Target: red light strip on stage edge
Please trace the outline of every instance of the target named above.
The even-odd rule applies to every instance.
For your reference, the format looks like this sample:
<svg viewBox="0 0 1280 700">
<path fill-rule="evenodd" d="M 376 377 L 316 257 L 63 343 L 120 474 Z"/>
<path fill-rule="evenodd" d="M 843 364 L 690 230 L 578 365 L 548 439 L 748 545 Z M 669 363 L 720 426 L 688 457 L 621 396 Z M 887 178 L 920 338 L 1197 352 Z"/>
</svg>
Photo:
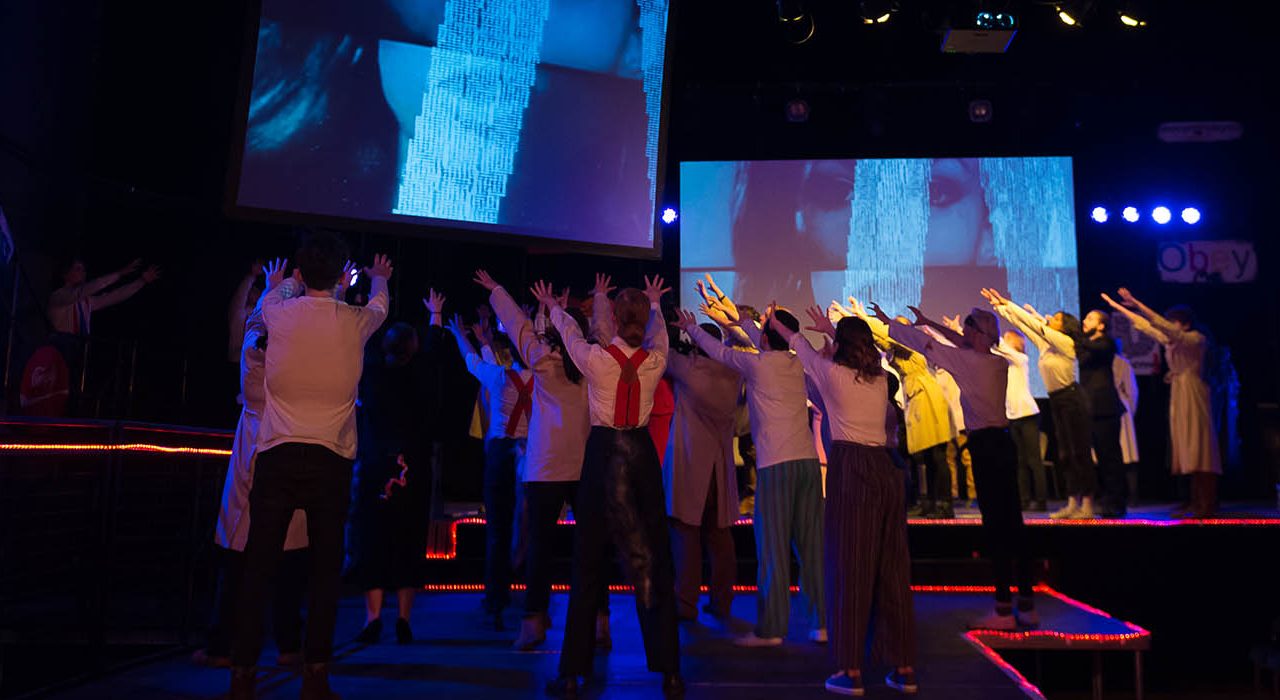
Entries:
<svg viewBox="0 0 1280 700">
<path fill-rule="evenodd" d="M 229 449 L 180 446 L 168 446 L 143 443 L 103 444 L 62 444 L 0 443 L 0 452 L 136 452 L 230 457 L 231 453 Z"/>
</svg>

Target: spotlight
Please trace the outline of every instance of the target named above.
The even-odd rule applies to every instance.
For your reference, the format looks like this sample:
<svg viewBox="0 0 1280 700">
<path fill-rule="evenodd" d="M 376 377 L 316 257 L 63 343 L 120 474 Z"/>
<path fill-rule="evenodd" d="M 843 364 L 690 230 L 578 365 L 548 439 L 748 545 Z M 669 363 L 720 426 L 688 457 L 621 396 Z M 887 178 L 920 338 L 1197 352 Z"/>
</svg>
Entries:
<svg viewBox="0 0 1280 700">
<path fill-rule="evenodd" d="M 1091 218 L 1098 223 L 1107 223 L 1109 216 L 1108 210 L 1103 207 L 1099 206 L 1092 209 Z"/>
<path fill-rule="evenodd" d="M 890 21 L 892 15 L 897 9 L 896 4 L 890 0 L 862 0 L 860 3 L 860 11 L 863 24 L 868 25 L 884 24 Z"/>
<path fill-rule="evenodd" d="M 675 222 L 679 216 L 677 212 L 674 208 L 668 207 L 663 210 L 661 217 L 662 223 L 669 225 Z"/>
<path fill-rule="evenodd" d="M 800 123 L 808 121 L 810 113 L 810 107 L 808 102 L 801 98 L 795 98 L 786 102 L 785 109 L 785 114 L 788 121 L 794 123 Z"/>
<path fill-rule="evenodd" d="M 990 100 L 971 100 L 968 107 L 968 113 L 970 121 L 974 123 L 987 123 L 991 121 L 993 117 L 993 107 Z"/>
<path fill-rule="evenodd" d="M 799 0 L 777 0 L 777 7 L 778 17 L 783 29 L 784 36 L 788 42 L 799 45 L 807 42 L 814 37 L 816 29 L 812 15 L 806 12 L 803 2 Z"/>
<path fill-rule="evenodd" d="M 1129 223 L 1134 223 L 1138 221 L 1141 216 L 1136 208 L 1137 207 L 1129 206 L 1123 209 L 1122 214 L 1122 218 Z"/>
<path fill-rule="evenodd" d="M 1092 5 L 1092 0 L 1064 0 L 1054 5 L 1054 10 L 1059 20 L 1065 25 L 1072 27 L 1076 27 L 1080 26 Z"/>
<path fill-rule="evenodd" d="M 1122 25 L 1128 28 L 1135 29 L 1147 26 L 1150 13 L 1149 3 L 1141 2 L 1134 0 L 1130 0 L 1120 3 L 1118 11 L 1118 16 Z"/>
<path fill-rule="evenodd" d="M 1198 223 L 1201 219 L 1201 213 L 1197 208 L 1191 207 L 1187 207 L 1182 210 L 1181 217 L 1185 223 L 1193 225 Z"/>
<path fill-rule="evenodd" d="M 1158 224 L 1165 224 L 1169 223 L 1172 217 L 1171 212 L 1166 206 L 1158 206 L 1152 210 L 1152 219 Z"/>
</svg>

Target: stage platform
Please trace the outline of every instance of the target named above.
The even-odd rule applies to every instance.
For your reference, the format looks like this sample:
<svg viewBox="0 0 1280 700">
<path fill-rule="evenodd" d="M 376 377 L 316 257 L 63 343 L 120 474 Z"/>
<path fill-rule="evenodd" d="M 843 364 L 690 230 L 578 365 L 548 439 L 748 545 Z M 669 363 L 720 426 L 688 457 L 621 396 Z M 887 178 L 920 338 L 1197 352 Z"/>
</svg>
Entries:
<svg viewBox="0 0 1280 700">
<path fill-rule="evenodd" d="M 483 625 L 478 593 L 427 593 L 418 598 L 412 621 L 419 640 L 408 646 L 396 646 L 389 625 L 382 644 L 368 646 L 349 642 L 340 644 L 333 673 L 335 689 L 350 700 L 436 697 L 458 699 L 540 698 L 543 681 L 555 674 L 567 595 L 553 595 L 552 611 L 555 622 L 543 649 L 525 654 L 509 649 L 514 632 L 495 632 Z M 1014 700 L 1043 697 L 1037 687 L 998 657 L 1003 645 L 1091 638 L 1094 646 L 1109 638 L 1117 645 L 1140 645 L 1149 640 L 1144 630 L 1113 619 L 1045 588 L 1040 595 L 1043 629 L 996 640 L 989 635 L 963 632 L 966 620 L 990 608 L 990 593 L 984 590 L 922 590 L 915 593 L 919 650 L 920 697 L 956 700 Z M 826 647 L 805 641 L 808 624 L 795 603 L 789 642 L 781 648 L 749 650 L 733 647 L 730 638 L 750 629 L 755 616 L 755 598 L 740 594 L 733 604 L 734 619 L 722 623 L 706 616 L 681 626 L 683 668 L 691 698 L 732 698 L 736 700 L 799 700 L 831 697 L 821 685 L 833 668 Z M 85 700 L 109 697 L 142 700 L 218 698 L 225 689 L 227 671 L 195 667 L 182 655 L 175 654 L 54 695 L 58 700 Z M 587 696 L 619 699 L 660 697 L 659 676 L 646 671 L 632 597 L 624 592 L 611 596 L 614 650 L 597 656 L 597 677 L 605 684 Z M 297 669 L 263 666 L 260 678 L 260 697 L 266 700 L 297 698 L 299 682 Z M 362 599 L 345 598 L 339 619 L 338 639 L 352 640 L 364 618 Z M 884 671 L 868 669 L 868 698 L 899 697 L 880 681 Z M 511 610 L 507 621 L 515 626 L 519 613 Z M 269 649 L 263 659 L 275 658 Z"/>
</svg>

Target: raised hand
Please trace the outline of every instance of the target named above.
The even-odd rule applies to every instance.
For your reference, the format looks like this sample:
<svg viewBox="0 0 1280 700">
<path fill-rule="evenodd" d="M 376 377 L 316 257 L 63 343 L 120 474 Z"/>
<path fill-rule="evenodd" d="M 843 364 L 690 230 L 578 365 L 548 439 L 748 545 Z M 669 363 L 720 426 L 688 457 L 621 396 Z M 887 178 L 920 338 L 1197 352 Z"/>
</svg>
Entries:
<svg viewBox="0 0 1280 700">
<path fill-rule="evenodd" d="M 1139 302 L 1129 290 L 1123 286 L 1118 289 L 1118 294 L 1123 305 L 1131 308 L 1139 306 Z"/>
<path fill-rule="evenodd" d="M 943 325 L 950 330 L 963 335 L 963 326 L 958 313 L 952 317 L 943 316 Z"/>
<path fill-rule="evenodd" d="M 152 284 L 160 278 L 160 267 L 156 265 L 150 265 L 142 273 L 141 278 L 145 284 Z"/>
<path fill-rule="evenodd" d="M 708 300 L 710 304 L 721 309 L 725 315 L 735 323 L 740 322 L 741 315 L 735 302 L 726 294 L 721 289 L 716 283 L 710 273 L 705 273 L 706 284 L 714 295 L 714 303 Z M 705 289 L 701 289 L 701 281 L 698 285 L 703 293 L 704 299 L 707 298 Z"/>
<path fill-rule="evenodd" d="M 1123 312 L 1129 310 L 1119 302 L 1114 299 L 1106 293 L 1102 293 L 1101 298 L 1108 304 L 1117 310 Z"/>
<path fill-rule="evenodd" d="M 283 258 L 278 258 L 267 263 L 264 268 L 264 272 L 266 277 L 266 288 L 269 289 L 275 288 L 283 282 L 288 264 L 288 260 Z"/>
<path fill-rule="evenodd" d="M 655 275 L 651 278 L 645 275 L 645 287 L 644 292 L 645 296 L 649 298 L 651 304 L 659 304 L 662 296 L 672 289 L 668 287 L 664 287 L 664 279 L 659 275 Z"/>
<path fill-rule="evenodd" d="M 984 288 L 980 290 L 981 295 L 992 305 L 990 306 L 997 308 L 1011 302 L 1008 299 L 1002 296 L 998 291 L 993 288 Z"/>
<path fill-rule="evenodd" d="M 868 316 L 867 311 L 863 303 L 855 297 L 851 295 L 848 299 L 850 305 L 849 308 L 853 315 L 864 319 Z"/>
<path fill-rule="evenodd" d="M 128 275 L 138 270 L 141 266 L 142 260 L 139 258 L 133 260 L 125 266 L 119 270 L 118 274 L 122 276 Z"/>
<path fill-rule="evenodd" d="M 717 324 L 723 326 L 728 326 L 731 322 L 724 312 L 718 308 L 712 306 L 708 303 L 703 303 L 699 305 L 699 310 Z"/>
<path fill-rule="evenodd" d="M 463 324 L 460 315 L 454 314 L 445 325 L 446 329 L 453 333 L 455 337 L 462 338 L 464 337 Z"/>
<path fill-rule="evenodd" d="M 810 330 L 821 333 L 827 336 L 835 337 L 836 331 L 835 327 L 832 322 L 819 306 L 814 305 L 807 308 L 806 312 L 813 323 L 813 325 L 806 327 L 806 330 Z"/>
<path fill-rule="evenodd" d="M 562 293 L 556 297 L 556 302 L 559 304 L 561 308 L 568 308 L 570 292 L 570 287 L 566 286 L 562 291 Z"/>
<path fill-rule="evenodd" d="M 430 314 L 435 315 L 443 314 L 443 310 L 447 297 L 433 289 L 429 289 L 428 297 L 423 299 L 423 303 Z"/>
<path fill-rule="evenodd" d="M 378 277 L 387 280 L 393 275 L 393 267 L 389 256 L 379 254 L 374 256 L 374 263 L 363 271 L 371 277 Z"/>
<path fill-rule="evenodd" d="M 833 319 L 833 323 L 837 319 L 853 316 L 855 315 L 851 308 L 843 306 L 837 300 L 832 300 L 827 308 L 827 315 L 829 319 Z"/>
<path fill-rule="evenodd" d="M 881 322 L 887 325 L 891 323 L 892 319 L 887 314 L 876 302 L 870 302 L 869 307 L 874 317 Z"/>
<path fill-rule="evenodd" d="M 602 294 L 607 295 L 616 289 L 611 283 L 611 278 L 608 274 L 597 273 L 595 277 L 595 284 L 592 289 L 592 296 Z"/>
<path fill-rule="evenodd" d="M 487 290 L 491 292 L 499 286 L 500 286 L 485 269 L 477 269 L 475 272 L 473 281 Z"/>
<path fill-rule="evenodd" d="M 529 289 L 539 303 L 551 308 L 559 305 L 559 303 L 552 286 L 544 280 L 539 280 Z M 599 288 L 601 275 L 597 275 L 597 289 Z M 605 287 L 607 288 L 608 279 L 605 275 Z"/>
<path fill-rule="evenodd" d="M 694 315 L 690 312 L 682 308 L 675 308 L 676 320 L 669 324 L 688 333 L 693 327 L 697 325 L 697 321 Z"/>
</svg>

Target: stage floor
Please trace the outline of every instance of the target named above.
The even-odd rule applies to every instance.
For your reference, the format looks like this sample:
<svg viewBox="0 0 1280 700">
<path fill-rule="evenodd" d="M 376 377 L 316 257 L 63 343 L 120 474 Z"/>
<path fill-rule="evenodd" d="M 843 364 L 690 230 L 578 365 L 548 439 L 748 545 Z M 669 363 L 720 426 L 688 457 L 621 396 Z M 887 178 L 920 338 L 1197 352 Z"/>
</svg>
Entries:
<svg viewBox="0 0 1280 700">
<path fill-rule="evenodd" d="M 334 668 L 334 688 L 349 700 L 436 697 L 458 699 L 542 697 L 541 684 L 555 673 L 567 596 L 553 595 L 552 612 L 556 622 L 542 651 L 516 654 L 509 647 L 514 632 L 495 632 L 482 626 L 478 593 L 430 593 L 419 596 L 412 620 L 419 639 L 411 646 L 396 646 L 388 624 L 383 644 L 369 646 L 341 642 Z M 794 596 L 790 642 L 778 649 L 744 650 L 731 645 L 733 635 L 748 630 L 755 615 L 755 596 L 742 593 L 733 604 L 734 619 L 724 625 L 706 616 L 681 626 L 682 654 L 689 698 L 778 699 L 830 698 L 821 681 L 833 670 L 825 647 L 805 641 L 808 627 Z M 963 634 L 965 620 L 990 609 L 988 592 L 929 592 L 915 593 L 919 647 L 919 676 L 922 698 L 1009 700 L 1039 696 L 1036 689 Z M 53 696 L 65 700 L 113 697 L 140 700 L 217 698 L 226 689 L 227 671 L 198 668 L 177 654 Z M 660 698 L 659 677 L 646 671 L 632 598 L 624 593 L 611 596 L 614 650 L 597 658 L 597 673 L 608 684 L 588 697 L 627 698 Z M 1100 615 L 1061 597 L 1039 595 L 1045 627 L 1083 634 L 1121 634 L 1131 630 L 1122 622 Z M 300 682 L 294 669 L 263 666 L 258 689 L 263 700 L 296 699 Z M 363 602 L 355 597 L 343 599 L 338 639 L 352 640 L 363 618 Z M 881 672 L 868 673 L 868 697 L 899 697 L 880 682 Z M 512 626 L 518 621 L 518 612 L 507 614 Z M 263 659 L 275 658 L 269 649 Z"/>
</svg>

